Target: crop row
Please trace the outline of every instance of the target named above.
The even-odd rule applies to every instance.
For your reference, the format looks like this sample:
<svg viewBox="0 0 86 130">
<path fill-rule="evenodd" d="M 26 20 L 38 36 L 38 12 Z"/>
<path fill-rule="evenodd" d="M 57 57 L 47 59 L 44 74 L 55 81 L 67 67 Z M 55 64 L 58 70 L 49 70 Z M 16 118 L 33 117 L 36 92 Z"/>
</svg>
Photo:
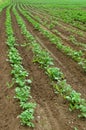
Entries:
<svg viewBox="0 0 86 130">
<path fill-rule="evenodd" d="M 55 7 L 51 6 L 51 8 L 49 5 L 49 7 L 45 5 L 42 5 L 39 9 L 41 8 L 43 11 L 47 13 L 56 17 L 58 18 L 56 19 L 61 19 L 63 21 L 72 25 L 73 25 L 73 26 L 85 31 L 86 29 L 85 24 L 86 26 L 86 22 L 84 21 L 86 21 L 86 17 L 85 10 L 84 10 L 77 8 L 73 9 L 75 8 L 59 8 L 59 6 L 57 10 L 57 6 L 53 6 Z M 36 7 L 37 9 L 37 6 Z"/>
<path fill-rule="evenodd" d="M 50 17 L 46 18 L 42 15 L 38 15 L 40 14 L 38 12 L 37 14 L 35 10 L 33 14 L 33 10 L 29 9 L 30 10 L 26 10 L 29 11 L 29 15 L 41 24 L 45 26 L 46 28 L 50 30 L 58 36 L 62 37 L 61 31 L 60 33 L 57 29 L 54 28 L 58 25 L 58 27 L 59 25 L 62 29 L 63 27 L 64 26 L 61 27 L 61 23 L 60 25 L 57 21 L 54 20 L 54 22 L 53 19 L 48 18 Z M 79 42 L 77 40 L 74 35 L 71 35 L 67 36 L 67 41 L 69 41 L 73 44 L 77 46 L 79 46 L 83 47 L 83 51 L 86 47 L 86 44 Z M 21 5 L 22 10 L 25 10 L 23 6 Z M 52 22 L 50 22 L 51 20 Z"/>
<path fill-rule="evenodd" d="M 31 101 L 30 87 L 31 89 L 30 85 L 32 81 L 29 79 L 28 78 L 29 74 L 24 68 L 22 65 L 22 59 L 17 49 L 16 48 L 17 46 L 16 39 L 15 39 L 12 27 L 11 19 L 10 10 L 10 6 L 9 6 L 6 11 L 6 30 L 7 38 L 7 42 L 6 42 L 9 48 L 9 54 L 8 52 L 9 61 L 11 65 L 12 69 L 11 74 L 12 74 L 14 78 L 13 77 L 13 82 L 16 83 L 17 87 L 15 88 L 15 92 L 16 94 L 14 98 L 18 99 L 20 102 L 20 107 L 22 108 L 23 112 L 18 116 L 21 120 L 21 122 L 23 125 L 27 125 L 31 127 L 32 126 L 33 128 L 34 124 L 30 121 L 32 121 L 34 117 L 33 115 L 34 113 L 34 109 L 36 104 L 31 102 L 30 99 Z"/>
<path fill-rule="evenodd" d="M 49 9 L 44 10 L 44 6 L 42 4 L 43 7 L 40 6 L 39 8 L 39 5 L 37 6 L 38 5 L 34 6 L 36 5 L 28 6 L 30 5 L 26 6 L 26 8 L 29 8 L 32 12 L 36 12 L 42 16 L 47 17 L 49 20 L 50 22 L 52 19 L 53 23 L 55 20 L 55 24 L 56 24 L 61 26 L 61 24 L 62 26 L 61 21 L 64 25 L 64 21 L 63 21 L 51 13 L 49 13 Z M 65 22 L 67 26 L 64 28 L 72 33 L 74 33 L 78 35 L 79 36 L 84 36 L 84 32 L 82 30 L 78 29 L 77 30 L 75 26 L 72 30 L 71 26 L 73 25 L 68 25 L 70 24 Z M 46 23 L 46 22 L 47 21 L 43 22 Z M 53 10 L 53 9 L 52 8 L 52 10 Z M 69 29 L 69 27 L 70 27 L 70 28 Z"/>
<path fill-rule="evenodd" d="M 84 70 L 85 72 L 86 70 L 86 59 L 85 59 L 82 57 L 83 55 L 82 51 L 76 51 L 74 50 L 70 47 L 63 45 L 63 44 L 59 37 L 58 37 L 54 34 L 48 30 L 43 28 L 41 24 L 36 21 L 27 14 L 27 11 L 24 11 L 19 8 L 20 11 L 27 19 L 34 27 L 36 30 L 40 31 L 43 35 L 49 39 L 52 44 L 55 44 L 58 49 L 63 52 L 70 57 L 80 65 Z"/>
<path fill-rule="evenodd" d="M 68 84 L 67 83 L 65 79 L 64 80 L 64 75 L 59 68 L 55 67 L 54 63 L 53 62 L 53 58 L 51 58 L 49 53 L 45 50 L 44 50 L 30 33 L 27 29 L 25 25 L 25 23 L 18 13 L 14 7 L 13 10 L 13 11 L 16 18 L 19 26 L 21 29 L 22 34 L 27 38 L 28 42 L 31 47 L 34 54 L 33 62 L 38 62 L 41 67 L 42 68 L 44 69 L 46 74 L 48 75 L 51 80 L 53 84 L 53 86 L 57 92 L 59 92 L 65 99 L 69 101 L 70 110 L 76 110 L 74 109 L 80 110 L 80 114 L 79 117 L 85 117 L 86 119 L 86 102 L 85 100 L 81 98 L 81 94 L 76 92 L 76 91 L 72 89 L 72 87 Z M 24 12 L 23 13 L 24 15 Z"/>
</svg>

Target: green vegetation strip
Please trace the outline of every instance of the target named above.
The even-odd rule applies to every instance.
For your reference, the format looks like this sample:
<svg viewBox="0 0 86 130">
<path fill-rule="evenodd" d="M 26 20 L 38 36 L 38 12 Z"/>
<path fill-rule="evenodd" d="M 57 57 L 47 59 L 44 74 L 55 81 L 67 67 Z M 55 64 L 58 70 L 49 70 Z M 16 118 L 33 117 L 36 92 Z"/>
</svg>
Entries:
<svg viewBox="0 0 86 130">
<path fill-rule="evenodd" d="M 43 28 L 42 28 L 41 24 L 40 24 L 32 18 L 27 14 L 27 11 L 24 11 L 19 8 L 20 11 L 27 19 L 34 27 L 36 29 L 39 31 L 51 41 L 51 43 L 55 44 L 58 49 L 63 52 L 70 57 L 75 61 L 79 63 L 78 64 L 84 69 L 85 72 L 86 70 L 86 59 L 85 59 L 81 56 L 83 56 L 83 54 L 81 50 L 80 51 L 76 51 L 74 50 L 70 47 L 63 45 L 60 39 L 58 38 L 60 37 L 58 37 L 54 34 L 48 30 L 47 30 Z"/>
<path fill-rule="evenodd" d="M 17 45 L 16 42 L 13 31 L 12 27 L 10 11 L 10 7 L 8 7 L 6 13 L 6 26 L 7 40 L 7 44 L 9 48 L 9 54 L 8 52 L 9 61 L 11 64 L 12 69 L 11 74 L 14 76 L 13 81 L 14 82 L 17 84 L 17 88 L 16 86 L 15 91 L 16 94 L 14 98 L 18 99 L 20 102 L 20 107 L 21 107 L 23 111 L 19 116 L 20 120 L 21 118 L 21 123 L 24 125 L 31 126 L 29 127 L 34 127 L 34 123 L 33 125 L 32 121 L 34 118 L 34 109 L 36 105 L 35 103 L 27 101 L 30 100 L 31 100 L 30 89 L 31 88 L 30 85 L 32 81 L 29 78 L 28 80 L 29 73 L 23 68 L 22 63 L 22 59 L 17 49 L 16 48 Z"/>
<path fill-rule="evenodd" d="M 27 38 L 29 43 L 28 43 L 32 48 L 34 55 L 33 63 L 34 62 L 35 62 L 39 63 L 41 67 L 45 70 L 45 72 L 49 77 L 52 81 L 53 82 L 53 86 L 57 92 L 59 92 L 65 99 L 69 101 L 70 110 L 76 110 L 74 109 L 80 110 L 80 115 L 77 116 L 86 118 L 86 100 L 81 98 L 81 94 L 76 92 L 76 91 L 72 89 L 72 87 L 68 84 L 67 83 L 65 79 L 64 80 L 64 75 L 60 70 L 59 68 L 55 67 L 54 62 L 53 64 L 53 59 L 51 58 L 49 53 L 43 49 L 42 48 L 39 44 L 40 43 L 37 43 L 34 37 L 29 32 L 26 28 L 25 23 L 21 17 L 20 17 L 18 13 L 15 9 L 14 7 L 13 10 L 13 11 L 16 18 L 19 26 L 20 26 L 22 34 Z M 26 45 L 24 44 L 23 46 L 26 46 L 27 44 Z"/>
</svg>

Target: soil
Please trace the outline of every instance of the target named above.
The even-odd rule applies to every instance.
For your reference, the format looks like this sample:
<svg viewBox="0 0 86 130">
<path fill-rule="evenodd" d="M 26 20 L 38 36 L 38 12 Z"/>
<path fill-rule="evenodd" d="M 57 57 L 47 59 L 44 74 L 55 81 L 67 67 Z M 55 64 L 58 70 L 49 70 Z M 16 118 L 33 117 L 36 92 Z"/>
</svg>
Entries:
<svg viewBox="0 0 86 130">
<path fill-rule="evenodd" d="M 0 32 L 1 36 L 0 43 L 1 50 L 0 55 L 1 53 L 0 60 L 0 67 L 1 71 L 0 82 L 0 126 L 1 130 L 73 130 L 75 126 L 76 127 L 80 130 L 86 130 L 86 122 L 84 119 L 80 119 L 77 117 L 78 111 L 70 112 L 68 109 L 68 102 L 63 99 L 59 94 L 55 94 L 55 92 L 52 87 L 51 82 L 45 73 L 39 66 L 39 64 L 34 64 L 32 61 L 33 57 L 33 53 L 30 47 L 22 47 L 21 45 L 26 42 L 27 42 L 26 38 L 21 34 L 21 31 L 18 25 L 15 17 L 11 11 L 12 22 L 12 26 L 14 31 L 14 35 L 16 38 L 16 40 L 19 45 L 17 48 L 23 60 L 22 61 L 24 68 L 30 73 L 29 78 L 32 79 L 31 92 L 33 99 L 37 104 L 37 106 L 35 112 L 35 118 L 34 120 L 35 128 L 30 128 L 23 126 L 21 126 L 18 116 L 21 112 L 21 110 L 19 106 L 19 102 L 13 98 L 15 94 L 14 88 L 15 90 L 16 85 L 15 84 L 12 88 L 8 88 L 7 85 L 8 81 L 10 84 L 12 81 L 11 69 L 9 62 L 6 61 L 8 52 L 8 48 L 6 44 L 6 40 L 7 38 L 5 30 L 6 30 L 5 26 L 6 14 L 6 9 L 2 11 L 0 18 Z M 78 66 L 77 68 L 77 64 L 68 57 L 63 54 L 63 53 L 56 49 L 55 50 L 55 46 L 51 45 L 49 41 L 34 29 L 32 25 L 23 17 L 26 24 L 27 28 L 34 36 L 37 40 L 42 46 L 42 47 L 46 47 L 54 59 L 55 65 L 61 68 L 65 75 L 68 81 L 76 90 L 81 92 L 83 97 L 86 98 L 85 89 L 86 82 L 85 79 L 85 74 Z"/>
</svg>

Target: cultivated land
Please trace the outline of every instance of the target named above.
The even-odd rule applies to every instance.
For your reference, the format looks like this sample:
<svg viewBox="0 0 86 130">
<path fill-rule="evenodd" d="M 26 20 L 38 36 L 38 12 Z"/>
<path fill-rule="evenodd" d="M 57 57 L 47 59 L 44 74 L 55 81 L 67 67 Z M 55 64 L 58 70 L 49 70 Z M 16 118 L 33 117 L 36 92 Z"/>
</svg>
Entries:
<svg viewBox="0 0 86 130">
<path fill-rule="evenodd" d="M 60 1 L 45 0 L 41 1 L 33 0 L 13 0 L 5 1 L 4 2 L 0 1 L 0 37 L 0 49 L 1 47 L 0 56 L 0 105 L 0 129 L 3 130 L 86 130 L 86 4 L 85 0 L 80 1 L 76 0 L 70 0 L 70 3 L 68 0 Z"/>
</svg>

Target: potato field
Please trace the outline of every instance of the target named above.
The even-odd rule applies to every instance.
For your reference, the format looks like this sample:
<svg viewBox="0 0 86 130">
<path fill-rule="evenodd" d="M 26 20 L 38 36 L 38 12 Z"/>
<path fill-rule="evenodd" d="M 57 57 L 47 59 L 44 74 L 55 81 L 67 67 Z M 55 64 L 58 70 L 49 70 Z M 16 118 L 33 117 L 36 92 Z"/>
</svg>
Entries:
<svg viewBox="0 0 86 130">
<path fill-rule="evenodd" d="M 86 1 L 84 0 L 37 0 L 0 0 L 0 130 L 86 130 Z"/>
</svg>

